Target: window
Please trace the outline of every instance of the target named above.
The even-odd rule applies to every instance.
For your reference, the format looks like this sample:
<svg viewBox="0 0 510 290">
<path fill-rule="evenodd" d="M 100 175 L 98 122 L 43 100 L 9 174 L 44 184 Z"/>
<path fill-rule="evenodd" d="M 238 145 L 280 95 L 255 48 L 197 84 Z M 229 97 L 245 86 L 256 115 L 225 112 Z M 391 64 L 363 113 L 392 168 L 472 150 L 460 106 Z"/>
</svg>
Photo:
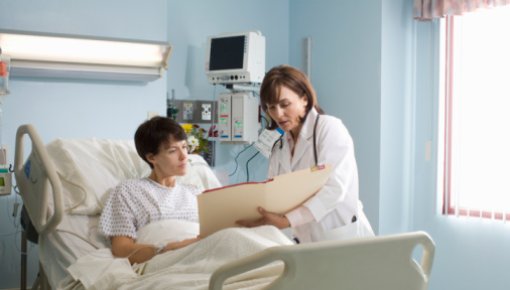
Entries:
<svg viewBox="0 0 510 290">
<path fill-rule="evenodd" d="M 461 16 L 446 16 L 445 21 L 445 93 L 444 106 L 445 110 L 444 135 L 445 144 L 444 151 L 444 185 L 443 214 L 474 216 L 504 220 L 510 220 L 510 38 L 507 31 L 510 26 L 510 5 L 465 14 Z"/>
</svg>

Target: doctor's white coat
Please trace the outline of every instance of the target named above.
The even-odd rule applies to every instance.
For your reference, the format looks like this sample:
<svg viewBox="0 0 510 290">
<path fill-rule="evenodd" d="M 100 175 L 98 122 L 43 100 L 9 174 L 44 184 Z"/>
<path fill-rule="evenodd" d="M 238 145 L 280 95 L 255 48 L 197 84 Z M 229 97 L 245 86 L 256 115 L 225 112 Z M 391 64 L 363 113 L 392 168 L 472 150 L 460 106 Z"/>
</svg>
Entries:
<svg viewBox="0 0 510 290">
<path fill-rule="evenodd" d="M 341 120 L 332 116 L 321 115 L 318 120 L 316 131 L 316 140 L 318 164 L 330 164 L 333 168 L 333 172 L 325 185 L 318 193 L 303 204 L 312 214 L 315 221 L 293 228 L 294 235 L 302 242 L 307 242 L 323 240 L 334 240 L 367 236 L 373 236 L 373 232 L 359 202 L 358 173 L 353 142 L 351 136 Z M 308 114 L 301 130 L 292 157 L 287 133 L 283 136 L 281 144 L 277 143 L 272 152 L 269 164 L 268 176 L 270 177 L 315 166 L 313 143 L 314 126 L 317 119 L 318 112 L 313 108 Z"/>
</svg>

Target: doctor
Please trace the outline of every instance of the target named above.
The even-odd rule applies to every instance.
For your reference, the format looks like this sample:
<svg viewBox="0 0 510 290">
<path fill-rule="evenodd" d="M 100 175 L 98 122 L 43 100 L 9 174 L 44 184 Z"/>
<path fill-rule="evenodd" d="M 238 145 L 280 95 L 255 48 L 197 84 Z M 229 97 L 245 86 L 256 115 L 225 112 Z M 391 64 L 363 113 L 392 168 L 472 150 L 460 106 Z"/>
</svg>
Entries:
<svg viewBox="0 0 510 290">
<path fill-rule="evenodd" d="M 256 220 L 240 220 L 238 224 L 249 227 L 270 224 L 282 229 L 291 227 L 294 235 L 300 243 L 327 240 L 337 240 L 375 235 L 358 199 L 358 174 L 352 138 L 341 120 L 332 116 L 324 115 L 318 104 L 316 94 L 306 75 L 297 69 L 286 65 L 282 65 L 273 68 L 267 73 L 262 83 L 260 92 L 262 109 L 272 118 L 268 129 L 275 129 L 279 127 L 285 131 L 281 139 L 275 143 L 270 160 L 268 173 L 269 177 L 311 167 L 318 164 L 330 164 L 334 170 L 324 187 L 300 206 L 284 214 L 271 213 L 259 207 L 261 218 Z"/>
</svg>

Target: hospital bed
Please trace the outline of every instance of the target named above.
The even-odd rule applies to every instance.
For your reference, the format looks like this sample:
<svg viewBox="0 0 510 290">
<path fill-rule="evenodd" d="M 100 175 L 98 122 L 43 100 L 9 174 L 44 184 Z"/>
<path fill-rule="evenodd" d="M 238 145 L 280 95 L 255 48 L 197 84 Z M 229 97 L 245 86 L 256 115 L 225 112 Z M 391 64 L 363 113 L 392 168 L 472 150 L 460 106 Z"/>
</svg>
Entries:
<svg viewBox="0 0 510 290">
<path fill-rule="evenodd" d="M 108 190 L 124 179 L 147 176 L 150 170 L 137 154 L 132 141 L 99 139 L 57 139 L 45 145 L 32 125 L 21 125 L 17 132 L 14 170 L 18 188 L 31 221 L 38 233 L 41 289 L 55 289 L 69 278 L 68 268 L 96 251 L 108 248 L 108 242 L 97 231 L 98 218 Z M 185 289 L 238 289 L 248 285 L 250 289 L 396 289 L 427 289 L 432 267 L 435 246 L 431 238 L 424 231 L 343 241 L 328 241 L 316 243 L 295 245 L 290 242 L 278 242 L 265 244 L 264 248 L 238 259 L 225 261 L 205 274 L 207 284 Z M 192 183 L 204 189 L 221 186 L 212 170 L 200 156 L 190 155 L 190 169 L 180 182 Z M 181 257 L 168 257 L 183 260 L 184 253 L 198 253 L 201 246 L 207 246 L 207 240 L 222 237 L 213 235 L 175 254 Z M 162 254 L 158 255 L 143 269 L 157 268 L 166 263 Z M 191 266 L 182 273 L 183 279 L 200 280 Z M 139 285 L 150 285 L 151 275 L 141 275 L 144 279 Z M 31 149 L 30 155 L 24 147 L 25 136 L 29 138 Z M 242 235 L 253 235 L 248 229 L 239 229 Z M 167 289 L 173 288 L 168 281 L 159 282 Z M 258 280 L 261 284 L 249 284 L 246 279 Z M 211 240 L 208 244 L 218 244 L 219 242 Z M 166 277 L 176 276 L 165 274 Z"/>
</svg>

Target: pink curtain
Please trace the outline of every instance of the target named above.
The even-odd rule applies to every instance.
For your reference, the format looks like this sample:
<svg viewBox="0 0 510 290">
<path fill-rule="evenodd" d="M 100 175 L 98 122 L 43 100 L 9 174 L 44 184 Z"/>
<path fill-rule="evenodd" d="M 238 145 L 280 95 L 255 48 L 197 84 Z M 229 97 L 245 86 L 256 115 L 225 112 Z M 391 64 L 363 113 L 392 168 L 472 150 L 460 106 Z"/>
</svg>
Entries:
<svg viewBox="0 0 510 290">
<path fill-rule="evenodd" d="M 510 4 L 510 0 L 414 0 L 414 18 L 420 20 L 431 20 L 435 18 L 439 18 L 450 15 L 460 15 L 466 12 L 470 12 L 482 8 L 488 8 Z"/>
</svg>

